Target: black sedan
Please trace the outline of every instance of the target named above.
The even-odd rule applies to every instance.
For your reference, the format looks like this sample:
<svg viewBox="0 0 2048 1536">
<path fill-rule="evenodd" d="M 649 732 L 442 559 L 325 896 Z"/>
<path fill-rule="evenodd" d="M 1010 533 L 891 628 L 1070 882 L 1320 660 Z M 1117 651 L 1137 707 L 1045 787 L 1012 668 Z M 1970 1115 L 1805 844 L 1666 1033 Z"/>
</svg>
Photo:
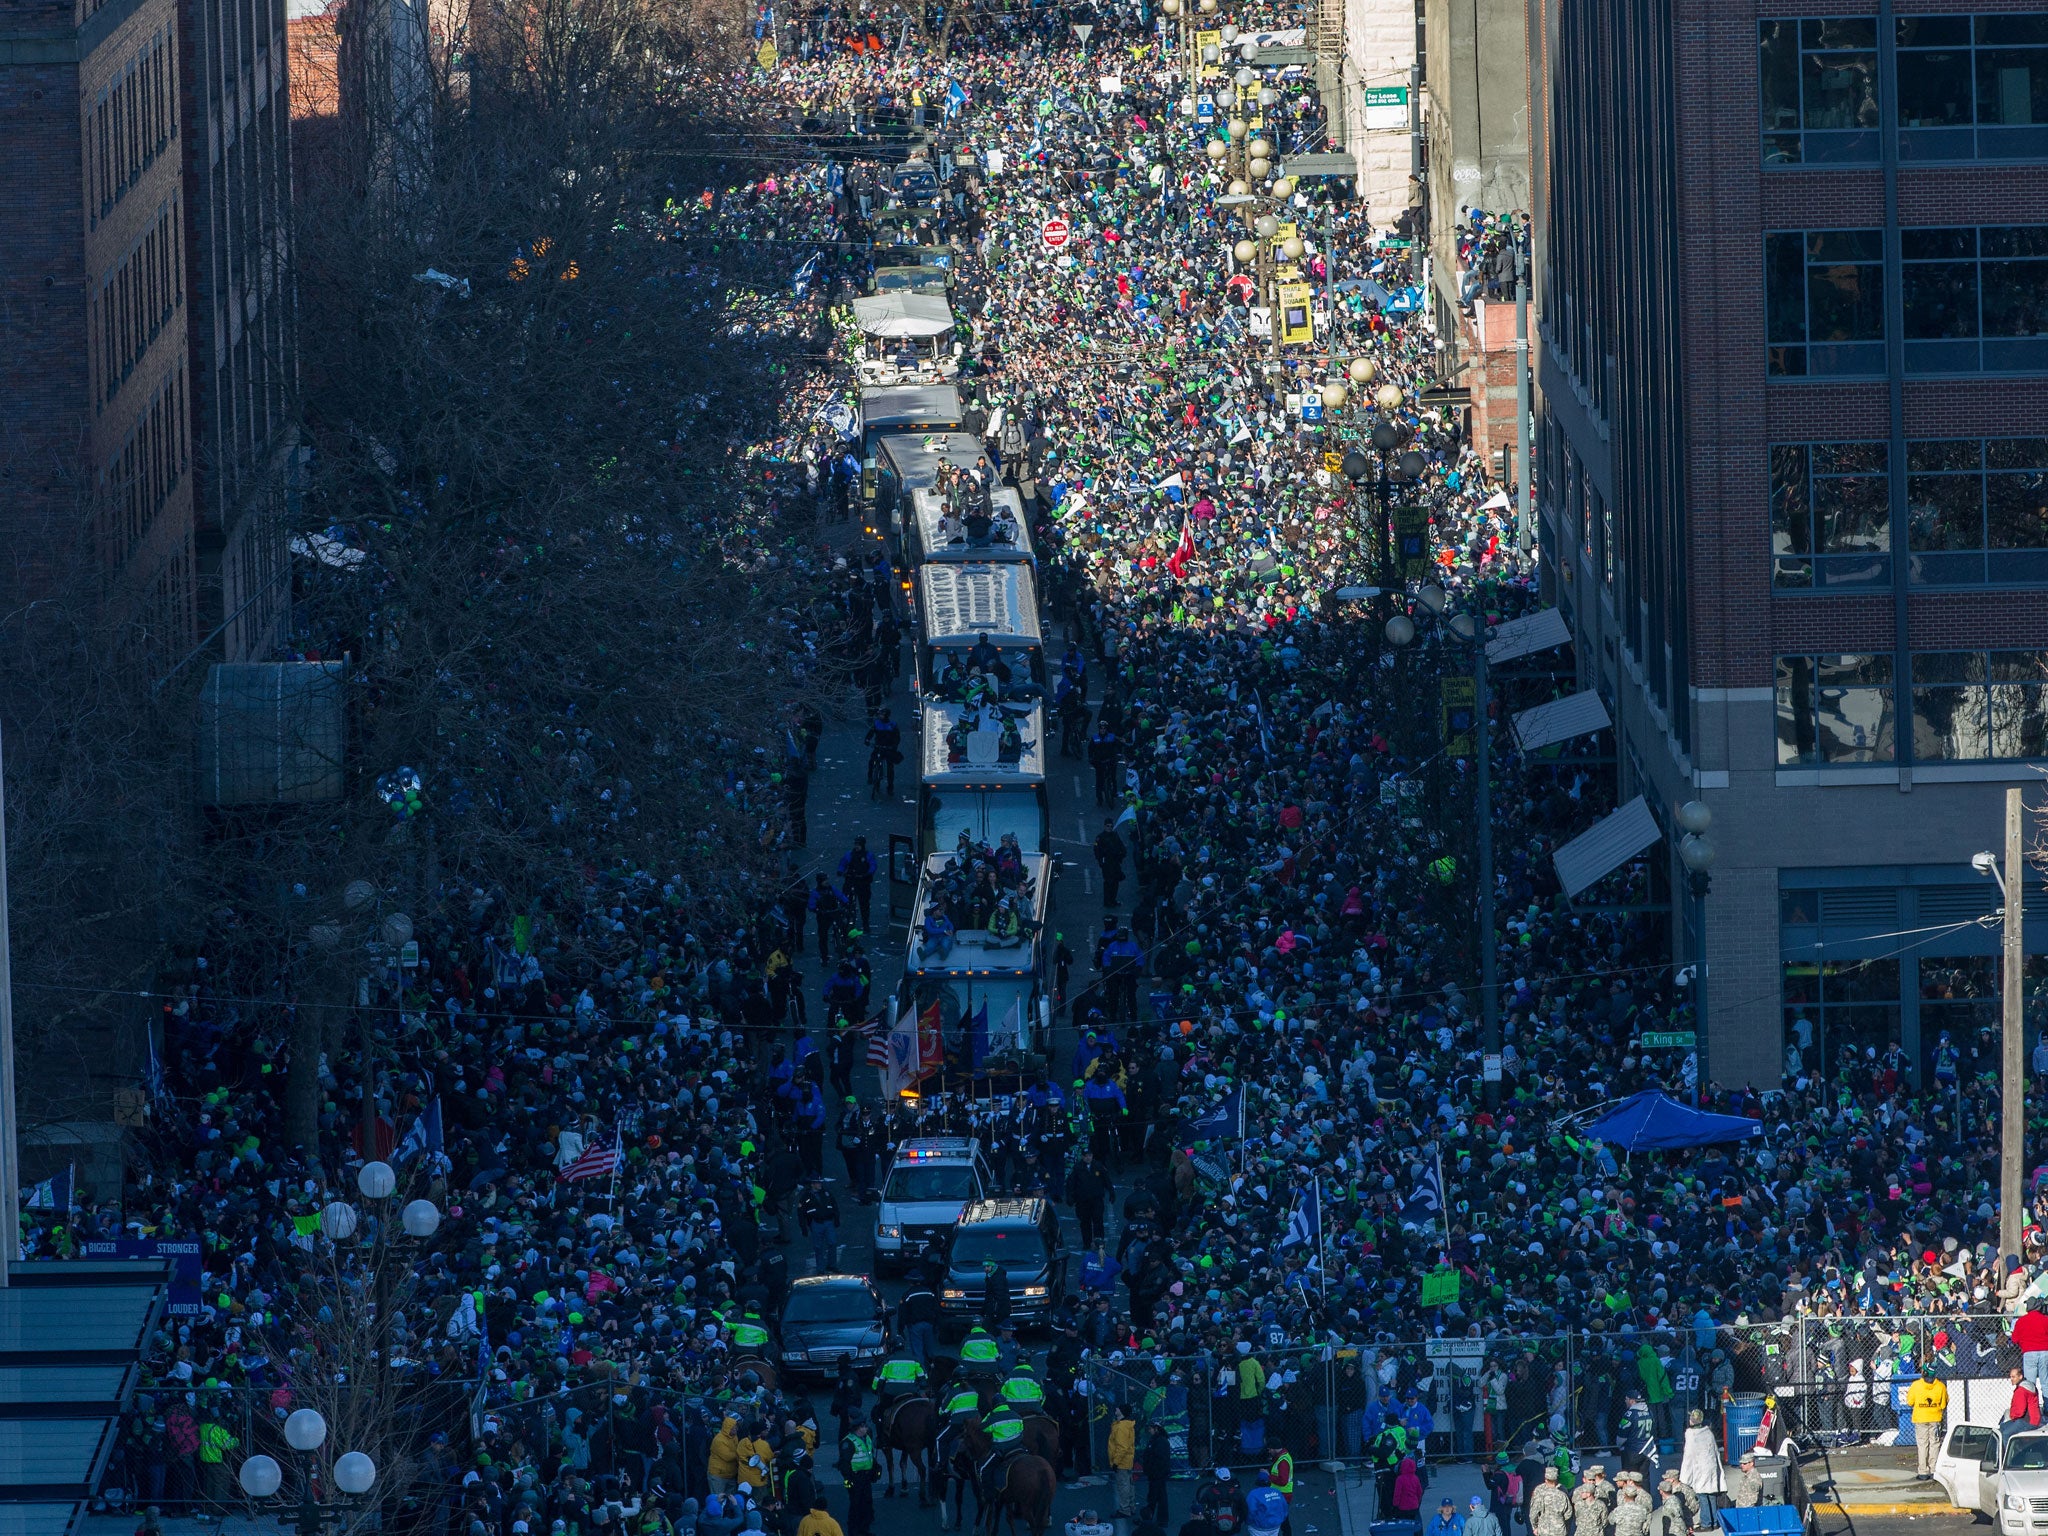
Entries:
<svg viewBox="0 0 2048 1536">
<path fill-rule="evenodd" d="M 866 1377 L 880 1367 L 889 1347 L 886 1307 L 871 1281 L 863 1275 L 838 1274 L 798 1278 L 791 1286 L 780 1316 L 778 1364 L 784 1377 L 834 1377 L 842 1360 L 852 1360 L 859 1376 Z"/>
</svg>

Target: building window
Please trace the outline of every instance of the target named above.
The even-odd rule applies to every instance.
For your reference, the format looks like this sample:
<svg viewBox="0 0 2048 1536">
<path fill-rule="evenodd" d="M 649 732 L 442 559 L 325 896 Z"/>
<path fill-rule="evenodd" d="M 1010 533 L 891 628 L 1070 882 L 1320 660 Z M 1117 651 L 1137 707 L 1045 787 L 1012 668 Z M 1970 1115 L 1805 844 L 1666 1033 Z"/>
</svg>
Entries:
<svg viewBox="0 0 2048 1536">
<path fill-rule="evenodd" d="M 1764 20 L 1759 25 L 1763 160 L 1774 165 L 1876 161 L 1880 155 L 1876 19 L 1869 17 Z"/>
<path fill-rule="evenodd" d="M 1913 741 L 1916 759 L 1932 762 L 2041 759 L 2048 756 L 2048 652 L 2036 651 L 1915 652 L 1912 658 Z"/>
<path fill-rule="evenodd" d="M 1916 586 L 2048 583 L 2048 439 L 2001 438 L 1917 441 L 1907 444 L 1908 576 Z"/>
<path fill-rule="evenodd" d="M 1888 445 L 1881 441 L 1774 445 L 1770 450 L 1773 581 L 1778 587 L 1827 588 L 1883 586 L 1890 582 Z"/>
<path fill-rule="evenodd" d="M 1904 16 L 1896 21 L 1901 158 L 1917 160 L 2048 159 L 2048 14 Z"/>
<path fill-rule="evenodd" d="M 1905 363 L 1908 373 L 2038 372 L 2048 368 L 2048 225 L 1981 228 L 1920 228 L 1901 230 Z"/>
<path fill-rule="evenodd" d="M 1893 762 L 1894 689 L 1893 658 L 1889 653 L 1780 656 L 1776 662 L 1775 695 L 1779 766 L 1829 766 Z"/>
<path fill-rule="evenodd" d="M 1785 1066 L 1794 1067 L 1793 1050 L 1800 1070 L 1820 1071 L 1852 1051 L 1857 1057 L 1872 1049 L 1881 1054 L 1900 1039 L 1900 961 L 1895 958 L 1864 960 L 1790 960 L 1782 962 L 1782 990 L 1788 1055 Z"/>
<path fill-rule="evenodd" d="M 1885 367 L 1883 235 L 1878 229 L 1767 233 L 1764 237 L 1768 373 L 1774 377 L 1883 374 Z"/>
</svg>

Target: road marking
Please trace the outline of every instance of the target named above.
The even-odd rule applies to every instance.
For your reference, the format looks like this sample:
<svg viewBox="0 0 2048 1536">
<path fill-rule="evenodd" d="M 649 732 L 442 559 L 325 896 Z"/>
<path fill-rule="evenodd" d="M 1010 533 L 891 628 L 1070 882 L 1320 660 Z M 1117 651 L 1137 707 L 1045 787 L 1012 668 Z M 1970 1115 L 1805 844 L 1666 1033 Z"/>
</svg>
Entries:
<svg viewBox="0 0 2048 1536">
<path fill-rule="evenodd" d="M 1084 866 L 1083 871 L 1084 894 L 1093 895 L 1092 871 Z"/>
</svg>

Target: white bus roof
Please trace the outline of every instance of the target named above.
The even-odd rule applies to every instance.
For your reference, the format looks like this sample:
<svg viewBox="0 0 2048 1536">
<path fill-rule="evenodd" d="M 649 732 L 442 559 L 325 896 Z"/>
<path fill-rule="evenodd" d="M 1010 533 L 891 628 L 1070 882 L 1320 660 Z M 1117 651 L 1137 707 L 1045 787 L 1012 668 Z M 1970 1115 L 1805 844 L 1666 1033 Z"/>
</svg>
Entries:
<svg viewBox="0 0 2048 1536">
<path fill-rule="evenodd" d="M 1030 568 L 1024 564 L 931 563 L 920 566 L 917 577 L 921 597 L 923 637 L 931 645 L 968 647 L 984 635 L 996 646 L 1043 646 L 1035 589 Z"/>
<path fill-rule="evenodd" d="M 955 320 L 949 304 L 943 296 L 905 291 L 894 291 L 856 299 L 853 305 L 856 320 L 864 334 L 886 338 L 924 338 L 942 334 L 954 328 Z"/>
<path fill-rule="evenodd" d="M 923 707 L 923 782 L 938 787 L 1033 787 L 1046 781 L 1043 708 L 1039 703 L 984 706 L 975 709 L 953 702 L 929 702 Z M 1003 761 L 999 755 L 1000 725 L 987 723 L 990 713 L 1006 714 L 1018 723 L 1023 749 L 1015 761 Z M 965 757 L 959 762 L 952 761 L 948 739 L 954 727 L 970 714 L 981 718 L 967 736 Z"/>
<path fill-rule="evenodd" d="M 952 948 L 944 959 L 923 953 L 922 927 L 934 882 L 954 856 L 949 852 L 936 853 L 927 858 L 912 916 L 906 972 L 920 976 L 964 974 L 1015 974 L 1035 971 L 1049 902 L 1052 857 L 1027 850 L 1023 855 L 1023 868 L 1033 887 L 1030 915 L 1038 929 L 1023 943 L 1005 947 L 991 945 L 986 929 L 956 929 Z"/>
<path fill-rule="evenodd" d="M 956 425 L 963 420 L 962 404 L 958 388 L 951 385 L 918 384 L 863 387 L 860 394 L 861 416 L 864 429 L 870 431 L 884 428 L 944 423 Z"/>
<path fill-rule="evenodd" d="M 946 540 L 939 531 L 945 504 L 934 488 L 925 485 L 912 491 L 912 501 L 920 537 L 922 558 L 929 561 L 1002 563 L 1012 561 L 1030 561 L 1033 556 L 1030 532 L 1018 492 L 1013 487 L 999 486 L 991 492 L 991 509 L 999 522 L 1007 511 L 1008 538 L 998 541 L 992 533 L 989 541 L 978 545 L 969 542 L 964 531 L 954 540 Z"/>
<path fill-rule="evenodd" d="M 934 486 L 941 463 L 970 470 L 987 451 L 981 439 L 957 430 L 927 433 L 894 433 L 880 438 L 878 451 L 887 456 L 906 491 Z"/>
</svg>

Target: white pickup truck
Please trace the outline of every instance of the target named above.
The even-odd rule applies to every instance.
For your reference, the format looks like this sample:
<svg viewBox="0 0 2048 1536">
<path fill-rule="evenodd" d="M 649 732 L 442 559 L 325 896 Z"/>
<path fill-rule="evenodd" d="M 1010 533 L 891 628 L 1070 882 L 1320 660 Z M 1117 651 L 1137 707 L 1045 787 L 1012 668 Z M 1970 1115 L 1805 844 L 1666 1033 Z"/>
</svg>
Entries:
<svg viewBox="0 0 2048 1536">
<path fill-rule="evenodd" d="M 1950 1426 L 1936 1459 L 1935 1479 L 1959 1508 L 1990 1516 L 2002 1536 L 2048 1536 L 2048 1428 L 2015 1435 L 2002 1444 L 1996 1428 L 1959 1422 Z"/>
</svg>

